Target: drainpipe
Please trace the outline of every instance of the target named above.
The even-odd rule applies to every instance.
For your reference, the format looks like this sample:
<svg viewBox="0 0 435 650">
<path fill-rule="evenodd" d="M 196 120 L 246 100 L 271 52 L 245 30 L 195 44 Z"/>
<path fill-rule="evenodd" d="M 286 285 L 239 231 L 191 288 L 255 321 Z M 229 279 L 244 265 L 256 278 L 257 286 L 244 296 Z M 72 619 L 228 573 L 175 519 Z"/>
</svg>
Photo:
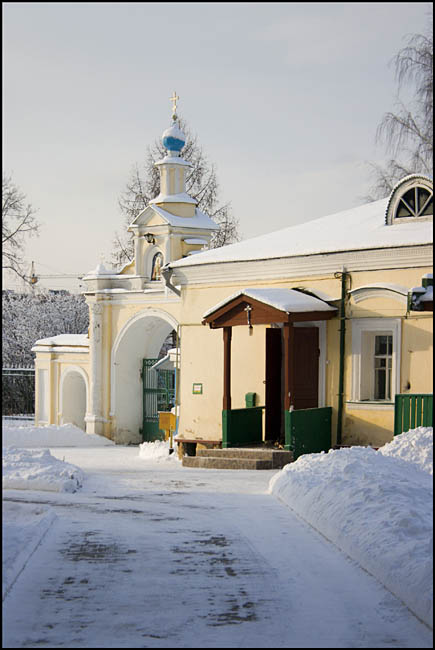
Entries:
<svg viewBox="0 0 435 650">
<path fill-rule="evenodd" d="M 342 430 L 343 408 L 344 384 L 344 373 L 345 351 L 345 338 L 346 318 L 345 311 L 346 285 L 349 274 L 343 269 L 343 271 L 335 273 L 334 277 L 341 280 L 340 318 L 340 343 L 339 366 L 339 377 L 338 400 L 337 418 L 336 441 L 337 446 L 342 444 Z"/>
<path fill-rule="evenodd" d="M 161 270 L 161 274 L 164 280 L 166 287 L 167 287 L 176 294 L 176 295 L 181 296 L 181 291 L 174 286 L 170 281 L 171 277 L 173 273 L 173 269 L 165 266 Z"/>
<path fill-rule="evenodd" d="M 180 363 L 179 358 L 180 334 L 180 326 L 178 323 L 176 333 L 176 356 L 175 379 L 175 405 L 176 425 L 175 438 L 178 434 L 179 418 L 179 387 L 180 383 L 179 368 Z"/>
</svg>

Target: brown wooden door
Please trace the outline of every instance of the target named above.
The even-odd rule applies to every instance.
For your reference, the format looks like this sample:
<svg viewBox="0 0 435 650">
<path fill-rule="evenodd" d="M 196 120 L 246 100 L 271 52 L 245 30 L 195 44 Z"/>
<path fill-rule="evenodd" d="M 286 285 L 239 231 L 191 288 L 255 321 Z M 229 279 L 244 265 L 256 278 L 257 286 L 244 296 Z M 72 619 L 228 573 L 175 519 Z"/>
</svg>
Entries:
<svg viewBox="0 0 435 650">
<path fill-rule="evenodd" d="M 265 439 L 269 441 L 275 441 L 280 438 L 281 430 L 281 420 L 283 411 L 282 394 L 282 336 L 280 328 L 266 328 L 266 342 L 265 403 L 266 408 L 265 421 Z"/>
<path fill-rule="evenodd" d="M 319 366 L 319 331 L 317 327 L 294 327 L 295 379 L 293 404 L 295 409 L 318 408 L 318 388 Z"/>
</svg>

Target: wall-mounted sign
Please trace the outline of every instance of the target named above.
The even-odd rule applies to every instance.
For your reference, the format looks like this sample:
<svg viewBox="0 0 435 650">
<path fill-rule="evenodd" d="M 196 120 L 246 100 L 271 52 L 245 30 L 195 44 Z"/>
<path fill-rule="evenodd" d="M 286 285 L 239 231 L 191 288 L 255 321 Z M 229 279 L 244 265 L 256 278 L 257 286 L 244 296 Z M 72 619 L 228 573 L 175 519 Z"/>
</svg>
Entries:
<svg viewBox="0 0 435 650">
<path fill-rule="evenodd" d="M 203 392 L 203 384 L 201 383 L 193 383 L 192 393 L 195 394 L 202 394 Z"/>
</svg>

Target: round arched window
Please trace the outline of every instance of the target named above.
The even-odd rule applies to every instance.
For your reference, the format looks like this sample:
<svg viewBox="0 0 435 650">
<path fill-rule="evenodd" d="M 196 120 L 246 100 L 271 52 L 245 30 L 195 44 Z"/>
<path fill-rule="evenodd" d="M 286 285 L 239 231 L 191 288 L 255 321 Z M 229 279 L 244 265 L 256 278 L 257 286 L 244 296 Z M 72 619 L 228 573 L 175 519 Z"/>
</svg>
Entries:
<svg viewBox="0 0 435 650">
<path fill-rule="evenodd" d="M 386 225 L 392 225 L 395 223 L 403 223 L 412 219 L 425 220 L 433 219 L 433 183 L 429 178 L 415 174 L 406 177 L 396 185 L 391 194 L 388 203 L 386 214 Z"/>
<path fill-rule="evenodd" d="M 433 215 L 433 198 L 432 194 L 428 189 L 418 186 L 416 186 L 407 191 L 400 199 L 396 212 L 395 218 L 429 216 Z"/>
</svg>

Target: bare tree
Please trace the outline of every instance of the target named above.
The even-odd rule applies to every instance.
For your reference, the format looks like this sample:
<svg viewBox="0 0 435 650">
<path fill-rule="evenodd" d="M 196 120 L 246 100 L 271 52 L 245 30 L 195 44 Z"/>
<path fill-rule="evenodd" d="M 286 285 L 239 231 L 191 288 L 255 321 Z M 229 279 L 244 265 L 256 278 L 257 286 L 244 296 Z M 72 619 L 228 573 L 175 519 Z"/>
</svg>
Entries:
<svg viewBox="0 0 435 650">
<path fill-rule="evenodd" d="M 398 85 L 398 92 L 407 84 L 414 84 L 414 97 L 411 105 L 407 106 L 399 99 L 396 112 L 387 112 L 378 127 L 375 140 L 386 145 L 386 151 L 393 157 L 383 166 L 371 163 L 374 181 L 369 200 L 374 200 L 388 195 L 399 180 L 407 174 L 420 173 L 432 177 L 433 173 L 433 46 L 432 17 L 431 17 L 428 35 L 416 34 L 408 37 L 408 44 L 392 59 L 395 69 L 395 75 Z"/>
<path fill-rule="evenodd" d="M 214 165 L 210 164 L 198 143 L 197 136 L 191 133 L 185 121 L 180 119 L 179 124 L 186 137 L 186 141 L 182 154 L 183 158 L 191 164 L 186 180 L 186 192 L 198 201 L 198 208 L 210 216 L 220 227 L 219 231 L 213 235 L 210 244 L 210 248 L 216 248 L 239 240 L 238 220 L 233 216 L 230 203 L 219 204 L 219 187 Z M 115 265 L 125 264 L 133 259 L 134 254 L 132 238 L 127 231 L 128 226 L 142 210 L 146 208 L 150 200 L 160 193 L 160 175 L 155 163 L 163 158 L 167 153 L 161 141 L 155 141 L 154 145 L 148 147 L 145 161 L 140 168 L 137 164 L 133 167 L 125 189 L 119 198 L 119 205 L 121 212 L 124 216 L 124 230 L 120 233 L 116 231 L 113 245 L 112 260 Z"/>
<path fill-rule="evenodd" d="M 35 218 L 35 211 L 31 204 L 27 202 L 26 195 L 15 185 L 10 177 L 3 175 L 2 180 L 2 268 L 13 272 L 21 278 L 27 281 L 24 265 L 24 244 L 26 237 L 38 234 L 39 225 Z"/>
</svg>

